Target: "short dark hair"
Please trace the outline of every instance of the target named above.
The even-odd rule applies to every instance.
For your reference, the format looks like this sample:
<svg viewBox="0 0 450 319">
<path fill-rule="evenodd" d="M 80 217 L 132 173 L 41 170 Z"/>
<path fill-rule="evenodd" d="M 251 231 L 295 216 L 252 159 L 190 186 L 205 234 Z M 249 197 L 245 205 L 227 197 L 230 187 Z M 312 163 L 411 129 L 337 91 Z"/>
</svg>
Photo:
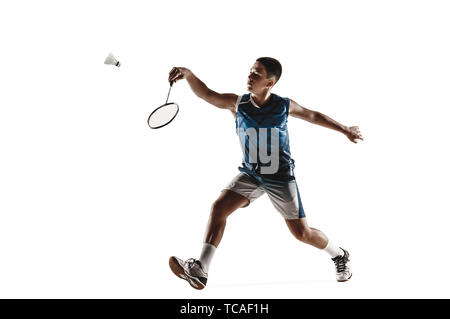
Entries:
<svg viewBox="0 0 450 319">
<path fill-rule="evenodd" d="M 265 67 L 267 74 L 268 77 L 272 77 L 271 76 L 275 77 L 275 83 L 278 81 L 281 76 L 282 72 L 282 67 L 279 61 L 273 58 L 269 57 L 261 57 L 256 60 L 256 61 L 260 63 Z"/>
</svg>

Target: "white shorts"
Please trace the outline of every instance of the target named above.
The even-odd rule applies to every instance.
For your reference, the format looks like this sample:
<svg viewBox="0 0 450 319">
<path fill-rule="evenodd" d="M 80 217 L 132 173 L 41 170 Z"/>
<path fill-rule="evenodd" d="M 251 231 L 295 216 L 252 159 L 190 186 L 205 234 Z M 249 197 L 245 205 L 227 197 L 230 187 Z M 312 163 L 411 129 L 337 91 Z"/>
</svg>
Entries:
<svg viewBox="0 0 450 319">
<path fill-rule="evenodd" d="M 303 209 L 297 184 L 295 179 L 290 181 L 276 181 L 272 180 L 268 181 L 261 177 L 257 176 L 252 176 L 241 171 L 225 188 L 241 195 L 249 199 L 251 203 L 266 192 L 273 205 L 285 219 L 296 219 L 306 217 Z"/>
</svg>

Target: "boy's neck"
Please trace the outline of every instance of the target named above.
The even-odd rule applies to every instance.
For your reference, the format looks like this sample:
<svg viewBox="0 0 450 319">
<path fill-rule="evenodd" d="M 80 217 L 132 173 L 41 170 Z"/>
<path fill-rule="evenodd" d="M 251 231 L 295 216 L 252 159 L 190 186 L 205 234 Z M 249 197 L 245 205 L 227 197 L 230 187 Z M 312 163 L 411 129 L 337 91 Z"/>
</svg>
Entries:
<svg viewBox="0 0 450 319">
<path fill-rule="evenodd" d="M 271 92 L 269 91 L 267 91 L 259 94 L 251 93 L 251 96 L 253 100 L 258 106 L 262 106 L 266 105 L 269 101 L 270 100 Z"/>
</svg>

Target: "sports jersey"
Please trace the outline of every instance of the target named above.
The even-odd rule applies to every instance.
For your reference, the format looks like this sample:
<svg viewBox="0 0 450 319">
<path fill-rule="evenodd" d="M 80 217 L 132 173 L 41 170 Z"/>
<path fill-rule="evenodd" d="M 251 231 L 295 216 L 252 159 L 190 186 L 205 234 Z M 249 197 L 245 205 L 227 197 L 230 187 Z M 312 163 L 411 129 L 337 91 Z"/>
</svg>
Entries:
<svg viewBox="0 0 450 319">
<path fill-rule="evenodd" d="M 239 138 L 243 153 L 242 166 L 238 168 L 240 171 L 270 179 L 279 180 L 290 180 L 295 179 L 294 173 L 295 161 L 291 158 L 287 125 L 289 111 L 290 99 L 281 97 L 272 93 L 268 103 L 263 106 L 258 106 L 252 99 L 250 94 L 246 94 L 239 97 L 236 104 L 236 132 Z"/>
</svg>

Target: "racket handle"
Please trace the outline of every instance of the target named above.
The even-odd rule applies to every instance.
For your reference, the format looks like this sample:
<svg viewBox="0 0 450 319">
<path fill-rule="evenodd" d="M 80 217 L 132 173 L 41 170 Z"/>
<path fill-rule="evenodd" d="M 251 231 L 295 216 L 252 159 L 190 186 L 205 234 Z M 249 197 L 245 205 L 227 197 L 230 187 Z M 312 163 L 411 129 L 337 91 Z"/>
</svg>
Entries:
<svg viewBox="0 0 450 319">
<path fill-rule="evenodd" d="M 169 97 L 171 90 L 172 86 L 174 82 L 175 81 L 170 81 L 170 86 L 166 101 L 166 105 L 168 102 Z"/>
</svg>

